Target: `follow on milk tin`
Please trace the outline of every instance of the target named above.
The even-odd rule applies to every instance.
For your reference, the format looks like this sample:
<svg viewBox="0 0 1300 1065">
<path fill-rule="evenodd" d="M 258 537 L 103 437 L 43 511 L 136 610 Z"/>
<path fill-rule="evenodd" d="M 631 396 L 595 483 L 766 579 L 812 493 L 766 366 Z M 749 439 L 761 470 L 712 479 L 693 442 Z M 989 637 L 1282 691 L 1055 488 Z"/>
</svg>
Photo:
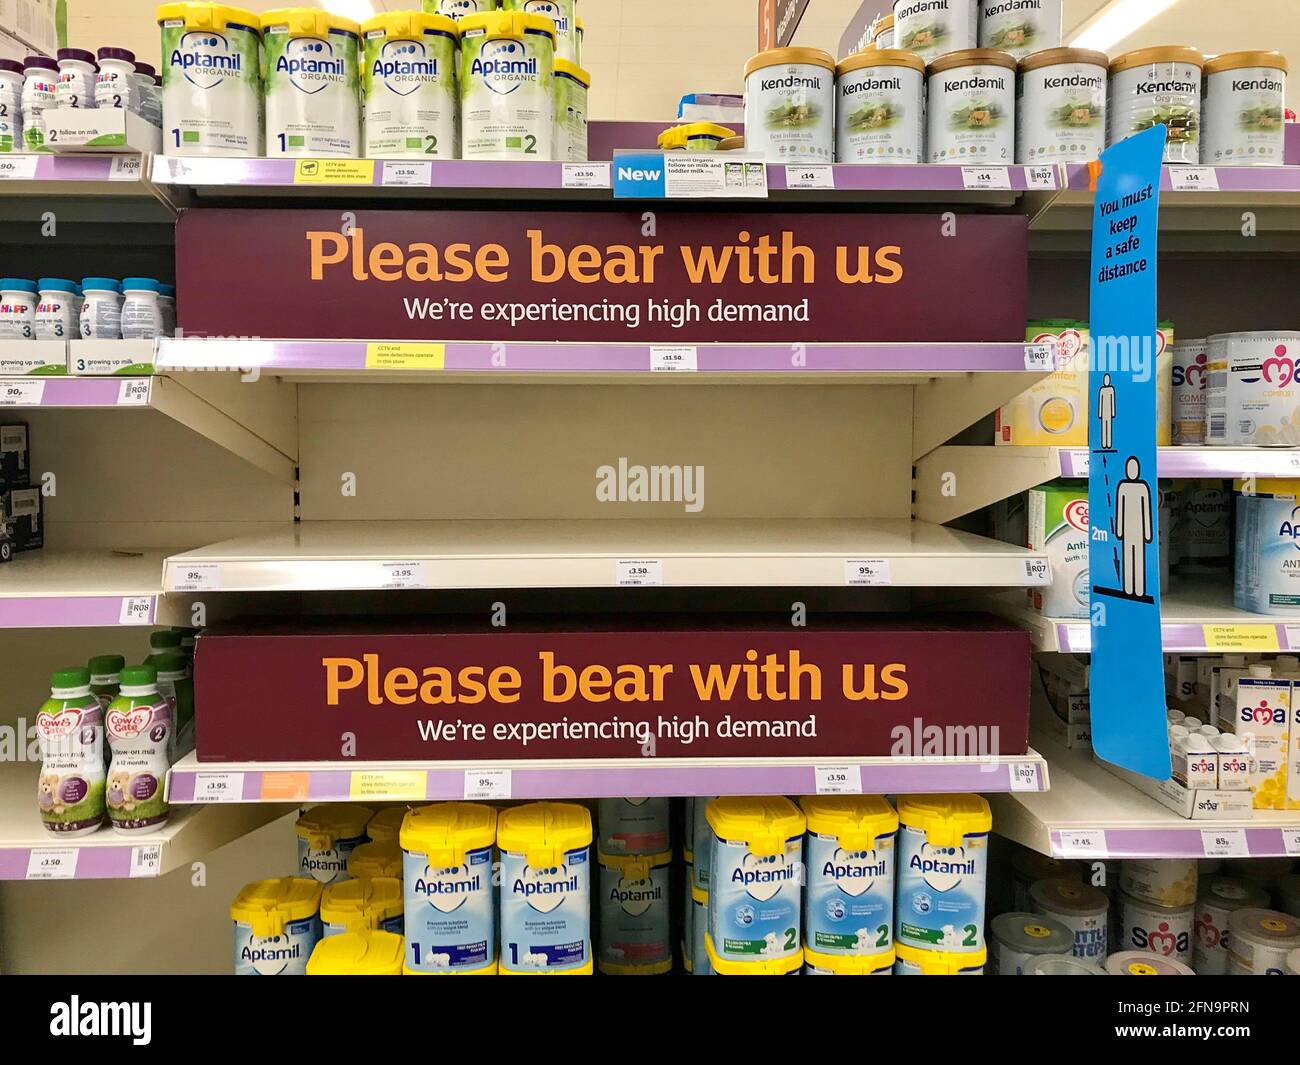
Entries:
<svg viewBox="0 0 1300 1065">
<path fill-rule="evenodd" d="M 1202 161 L 1208 165 L 1281 165 L 1284 161 L 1287 59 L 1278 52 L 1255 51 L 1221 54 L 1207 61 L 1204 70 Z"/>
<path fill-rule="evenodd" d="M 928 62 L 948 53 L 977 47 L 979 15 L 977 0 L 895 0 L 893 7 L 893 43 L 896 48 L 916 53 Z"/>
<path fill-rule="evenodd" d="M 265 152 L 266 157 L 330 157 L 357 158 L 361 153 L 359 47 L 359 26 L 354 22 L 320 11 L 300 7 L 266 12 L 263 19 L 266 66 L 265 114 L 266 121 Z"/>
<path fill-rule="evenodd" d="M 323 936 L 319 913 L 322 891 L 321 884 L 301 876 L 252 882 L 241 890 L 231 906 L 230 912 L 234 927 L 234 970 L 236 975 L 305 975 L 307 964 L 313 950 Z"/>
<path fill-rule="evenodd" d="M 449 802 L 416 808 L 405 815 L 399 836 L 402 850 L 406 947 L 404 967 L 410 973 L 472 973 L 496 969 L 496 912 L 493 879 L 493 857 L 497 826 L 497 812 L 489 805 Z"/>
<path fill-rule="evenodd" d="M 1021 61 L 1031 54 L 1058 48 L 1062 40 L 1062 0 L 979 0 L 979 47 L 1006 51 Z"/>
<path fill-rule="evenodd" d="M 1071 954 L 1073 950 L 1075 937 L 1071 929 L 1048 915 L 1022 912 L 1000 914 L 990 922 L 990 950 L 993 972 L 998 975 L 1022 975 L 1024 965 L 1032 958 L 1045 955 Z"/>
<path fill-rule="evenodd" d="M 978 795 L 920 796 L 901 797 L 899 804 L 898 884 L 896 906 L 896 938 L 899 944 L 924 950 L 959 953 L 983 950 L 988 838 L 992 819 L 987 801 Z"/>
<path fill-rule="evenodd" d="M 1234 580 L 1234 606 L 1257 614 L 1276 615 L 1300 615 L 1300 480 L 1263 480 L 1255 481 L 1253 494 L 1246 494 L 1238 490 L 1236 497 L 1236 550 Z"/>
<path fill-rule="evenodd" d="M 1201 135 L 1201 87 L 1204 58 L 1194 48 L 1174 46 L 1139 49 L 1116 57 L 1110 64 L 1110 91 L 1108 109 L 1108 146 L 1158 125 L 1166 126 L 1167 138 L 1163 159 L 1165 163 L 1197 165 L 1200 161 Z"/>
<path fill-rule="evenodd" d="M 550 18 L 521 12 L 491 12 L 461 18 L 461 58 L 460 71 L 462 158 L 486 160 L 552 160 L 555 122 L 554 87 L 555 25 Z"/>
<path fill-rule="evenodd" d="M 500 973 L 505 974 L 591 974 L 593 970 L 591 939 L 591 863 L 592 823 L 588 808 L 574 804 L 543 802 L 509 808 L 500 815 L 497 836 L 500 853 Z"/>
<path fill-rule="evenodd" d="M 1015 127 L 1016 60 L 1004 52 L 985 49 L 971 49 L 942 56 L 927 66 L 926 162 L 934 164 L 983 165 L 1007 165 L 1014 161 Z"/>
<path fill-rule="evenodd" d="M 444 16 L 414 12 L 390 12 L 367 20 L 361 27 L 364 52 L 362 79 L 365 98 L 364 155 L 374 158 L 458 158 L 456 138 L 458 97 L 455 71 L 459 48 L 458 24 Z"/>
<path fill-rule="evenodd" d="M 672 851 L 657 854 L 637 855 L 609 855 L 598 852 L 599 878 L 598 910 L 599 936 L 598 970 L 605 975 L 655 975 L 670 972 L 673 965 L 670 916 L 671 906 L 670 892 Z"/>
<path fill-rule="evenodd" d="M 356 847 L 366 842 L 365 829 L 374 812 L 370 808 L 350 803 L 328 803 L 315 806 L 299 817 L 295 825 L 297 844 L 297 871 L 300 876 L 309 877 L 323 884 L 348 878 L 347 866 L 350 855 Z"/>
<path fill-rule="evenodd" d="M 1053 48 L 1022 58 L 1019 67 L 1016 116 L 1016 162 L 1027 164 L 1089 162 L 1098 158 L 1106 145 L 1106 112 L 1108 81 L 1108 59 L 1104 53 L 1070 48 Z"/>
</svg>

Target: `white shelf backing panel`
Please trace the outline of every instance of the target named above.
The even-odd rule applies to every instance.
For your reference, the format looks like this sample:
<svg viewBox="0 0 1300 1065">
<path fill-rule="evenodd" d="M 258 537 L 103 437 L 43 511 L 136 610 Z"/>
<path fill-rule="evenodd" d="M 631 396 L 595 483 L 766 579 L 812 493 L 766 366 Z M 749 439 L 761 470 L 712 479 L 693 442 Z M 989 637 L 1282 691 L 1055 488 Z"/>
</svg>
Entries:
<svg viewBox="0 0 1300 1065">
<path fill-rule="evenodd" d="M 894 758 L 836 759 L 834 765 L 772 759 L 709 761 L 680 760 L 457 763 L 242 763 L 200 762 L 192 753 L 173 766 L 168 779 L 168 801 L 177 804 L 239 804 L 345 800 L 426 801 L 461 799 L 490 790 L 492 799 L 583 799 L 630 795 L 651 796 L 818 794 L 833 776 L 839 793 L 889 794 L 963 792 L 1039 791 L 1049 786 L 1047 765 L 1033 749 L 1023 755 L 998 758 L 944 759 Z"/>
<path fill-rule="evenodd" d="M 627 564 L 651 562 L 650 583 L 684 587 L 846 586 L 852 584 L 849 562 L 876 562 L 874 584 L 901 587 L 1018 587 L 1045 582 L 1046 556 L 969 534 L 903 519 L 819 520 L 600 520 L 305 522 L 271 534 L 241 537 L 168 557 L 163 584 L 166 591 L 268 591 L 375 590 L 394 586 L 394 567 L 415 562 L 415 573 L 401 577 L 405 588 L 608 588 L 630 583 Z"/>
<path fill-rule="evenodd" d="M 91 551 L 63 551 L 48 547 L 18 554 L 0 568 L 0 628 L 50 628 L 164 624 L 161 595 L 164 552 L 159 550 L 133 552 Z"/>
</svg>

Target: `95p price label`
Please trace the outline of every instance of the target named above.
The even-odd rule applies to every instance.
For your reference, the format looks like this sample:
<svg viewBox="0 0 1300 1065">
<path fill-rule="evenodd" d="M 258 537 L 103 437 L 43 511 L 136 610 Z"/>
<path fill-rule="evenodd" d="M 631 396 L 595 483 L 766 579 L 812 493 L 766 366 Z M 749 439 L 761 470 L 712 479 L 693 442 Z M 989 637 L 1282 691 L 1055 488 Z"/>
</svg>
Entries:
<svg viewBox="0 0 1300 1065">
<path fill-rule="evenodd" d="M 466 770 L 464 780 L 464 799 L 469 800 L 507 800 L 512 798 L 512 771 L 508 769 L 489 769 L 487 770 Z"/>
</svg>

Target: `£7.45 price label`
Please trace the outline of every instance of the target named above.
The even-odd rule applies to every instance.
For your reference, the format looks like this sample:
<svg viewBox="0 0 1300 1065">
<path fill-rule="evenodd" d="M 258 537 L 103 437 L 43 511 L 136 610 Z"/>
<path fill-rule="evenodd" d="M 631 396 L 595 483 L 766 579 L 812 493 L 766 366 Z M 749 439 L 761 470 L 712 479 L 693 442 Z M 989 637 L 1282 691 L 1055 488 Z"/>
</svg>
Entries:
<svg viewBox="0 0 1300 1065">
<path fill-rule="evenodd" d="M 1063 830 L 1056 834 L 1059 838 L 1055 840 L 1052 848 L 1054 856 L 1067 859 L 1093 857 L 1104 857 L 1108 851 L 1105 831 L 1098 829 L 1092 830 Z"/>
</svg>

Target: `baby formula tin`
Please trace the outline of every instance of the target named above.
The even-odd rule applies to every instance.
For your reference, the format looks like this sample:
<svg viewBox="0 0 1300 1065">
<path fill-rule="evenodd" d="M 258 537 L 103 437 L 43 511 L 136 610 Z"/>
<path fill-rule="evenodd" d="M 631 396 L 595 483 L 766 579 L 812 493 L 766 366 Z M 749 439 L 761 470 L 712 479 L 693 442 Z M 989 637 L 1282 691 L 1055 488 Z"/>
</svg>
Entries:
<svg viewBox="0 0 1300 1065">
<path fill-rule="evenodd" d="M 506 11 L 516 11 L 551 19 L 555 27 L 555 57 L 573 65 L 580 62 L 578 54 L 576 17 L 577 0 L 503 0 L 500 6 Z"/>
<path fill-rule="evenodd" d="M 593 972 L 590 926 L 590 850 L 593 836 L 590 812 L 581 805 L 562 803 L 533 803 L 504 810 L 498 823 L 498 843 L 501 855 L 500 917 L 501 967 L 502 974 L 555 974 L 584 975 Z"/>
<path fill-rule="evenodd" d="M 1176 446 L 1203 446 L 1206 442 L 1206 392 L 1208 368 L 1208 343 L 1203 338 L 1189 341 L 1180 341 L 1172 346 L 1173 363 L 1172 380 L 1172 443 Z"/>
<path fill-rule="evenodd" d="M 286 8 L 266 12 L 262 17 L 266 60 L 265 117 L 266 121 L 265 152 L 266 157 L 331 157 L 356 158 L 361 154 L 359 56 L 359 25 L 323 11 L 304 8 Z"/>
<path fill-rule="evenodd" d="M 1207 60 L 1204 68 L 1203 129 L 1202 161 L 1207 165 L 1281 165 L 1284 161 L 1287 60 L 1281 53 L 1267 51 L 1224 53 Z"/>
<path fill-rule="evenodd" d="M 707 805 L 715 797 L 711 796 L 694 797 L 690 805 L 691 818 L 686 824 L 689 835 L 693 861 L 691 886 L 707 894 L 709 888 L 712 842 L 712 832 L 707 819 Z"/>
<path fill-rule="evenodd" d="M 1073 930 L 1051 916 L 1022 912 L 1001 914 L 990 922 L 990 952 L 992 971 L 998 975 L 1022 975 L 1026 963 L 1032 959 L 1044 955 L 1070 954 L 1074 950 L 1075 938 Z"/>
<path fill-rule="evenodd" d="M 555 118 L 554 87 L 555 25 L 551 18 L 519 12 L 494 12 L 468 16 L 461 20 L 461 59 L 460 72 L 462 157 L 466 159 L 497 160 L 548 160 L 554 158 L 553 149 Z"/>
<path fill-rule="evenodd" d="M 1197 165 L 1200 161 L 1202 55 L 1194 48 L 1178 46 L 1139 49 L 1116 57 L 1110 63 L 1108 147 L 1134 134 L 1162 124 L 1169 130 L 1163 159 L 1165 163 Z"/>
<path fill-rule="evenodd" d="M 714 975 L 710 956 L 705 942 L 708 928 L 708 893 L 692 886 L 690 892 L 691 958 L 692 962 L 691 975 Z"/>
<path fill-rule="evenodd" d="M 1229 919 L 1228 964 L 1228 975 L 1286 975 L 1286 959 L 1290 953 L 1300 948 L 1300 920 L 1290 915 L 1266 909 L 1242 909 L 1233 913 Z"/>
<path fill-rule="evenodd" d="M 1209 373 L 1206 393 L 1207 443 L 1214 445 L 1245 446 L 1292 446 L 1300 444 L 1300 381 L 1296 381 L 1296 363 L 1300 353 L 1300 332 L 1248 332 L 1211 335 L 1207 354 Z"/>
<path fill-rule="evenodd" d="M 1098 889 L 1078 881 L 1063 879 L 1049 879 L 1035 883 L 1030 890 L 1031 905 L 1035 912 L 1050 916 L 1071 930 L 1073 938 L 1071 952 L 1077 957 L 1091 959 L 1105 959 L 1107 952 L 1109 903 L 1105 894 Z"/>
<path fill-rule="evenodd" d="M 805 950 L 805 963 L 802 975 L 827 976 L 871 976 L 892 975 L 897 958 L 895 951 L 891 948 L 888 952 L 872 955 L 827 955 Z"/>
<path fill-rule="evenodd" d="M 599 850 L 607 854 L 657 854 L 671 849 L 670 825 L 671 821 L 670 799 L 657 798 L 625 798 L 599 799 L 597 807 L 597 820 L 600 832 Z"/>
<path fill-rule="evenodd" d="M 979 0 L 979 47 L 1006 51 L 1021 61 L 1031 54 L 1059 48 L 1062 38 L 1062 0 Z"/>
<path fill-rule="evenodd" d="M 682 936 L 680 947 L 682 955 L 683 965 L 688 974 L 693 974 L 694 920 L 691 882 L 692 878 L 691 862 L 688 855 L 685 861 L 683 883 Z"/>
<path fill-rule="evenodd" d="M 1234 589 L 1234 606 L 1254 613 L 1279 616 L 1300 614 L 1300 568 L 1296 564 L 1300 554 L 1300 480 L 1261 479 L 1254 483 L 1254 494 L 1243 494 L 1241 481 L 1237 483 Z"/>
<path fill-rule="evenodd" d="M 804 881 L 803 843 L 806 821 L 804 814 L 785 797 L 720 797 L 707 803 L 706 816 L 713 835 L 709 895 L 709 943 L 714 966 L 723 972 L 717 961 L 743 963 L 802 960 L 800 935 L 802 885 Z"/>
<path fill-rule="evenodd" d="M 358 845 L 352 852 L 347 861 L 347 871 L 350 877 L 375 877 L 403 879 L 403 853 L 398 845 L 371 842 Z"/>
<path fill-rule="evenodd" d="M 329 936 L 317 943 L 307 963 L 306 976 L 369 976 L 402 975 L 403 942 L 401 936 L 384 930 L 365 930 Z"/>
<path fill-rule="evenodd" d="M 411 973 L 436 974 L 493 972 L 496 968 L 496 914 L 493 879 L 493 848 L 497 834 L 497 813 L 492 807 L 478 804 L 449 802 L 415 808 L 406 814 L 399 835 L 404 858 L 404 881 L 406 953 L 405 970 Z"/>
<path fill-rule="evenodd" d="M 1055 481 L 1027 492 L 1028 512 L 1028 544 L 1031 550 L 1045 552 L 1049 557 L 1051 585 L 1031 588 L 1028 592 L 1029 601 L 1035 610 L 1050 617 L 1083 619 L 1089 616 L 1090 590 L 1090 573 L 1088 561 L 1088 495 L 1086 482 Z"/>
<path fill-rule="evenodd" d="M 165 154 L 173 156 L 258 157 L 262 151 L 261 22 L 259 16 L 239 8 L 210 3 L 165 3 L 156 10 L 161 31 L 163 144 Z"/>
<path fill-rule="evenodd" d="M 978 0 L 896 0 L 893 6 L 893 47 L 917 53 L 928 62 L 942 55 L 957 51 L 976 48 L 978 40 Z"/>
<path fill-rule="evenodd" d="M 836 161 L 846 163 L 920 163 L 923 157 L 925 70 L 924 60 L 910 52 L 875 49 L 850 56 L 838 64 L 836 72 Z"/>
<path fill-rule="evenodd" d="M 555 141 L 553 149 L 556 159 L 562 161 L 585 161 L 588 157 L 588 100 L 591 78 L 589 72 L 567 60 L 557 58 L 555 64 Z"/>
<path fill-rule="evenodd" d="M 927 68 L 927 102 L 926 161 L 933 164 L 1006 165 L 1014 160 L 1016 61 L 1005 52 L 982 49 L 972 49 L 944 55 L 931 61 Z"/>
<path fill-rule="evenodd" d="M 229 910 L 234 924 L 234 971 L 236 975 L 305 975 L 307 963 L 322 934 L 319 912 L 322 889 L 314 880 L 297 877 L 252 882 L 240 891 Z"/>
<path fill-rule="evenodd" d="M 456 78 L 459 43 L 457 23 L 444 16 L 414 12 L 388 12 L 366 20 L 361 26 L 364 54 L 361 80 L 364 94 L 364 154 L 370 158 L 457 159 L 456 129 L 459 103 Z"/>
<path fill-rule="evenodd" d="M 366 836 L 373 843 L 388 844 L 400 847 L 400 830 L 409 808 L 405 806 L 393 806 L 376 812 L 366 826 Z"/>
<path fill-rule="evenodd" d="M 657 854 L 637 855 L 609 855 L 597 852 L 600 871 L 600 893 L 598 897 L 599 951 L 596 964 L 599 971 L 607 975 L 655 975 L 670 972 L 673 964 L 670 925 L 670 875 L 672 851 Z"/>
<path fill-rule="evenodd" d="M 299 875 L 313 878 L 324 885 L 348 877 L 347 866 L 348 859 L 355 848 L 365 842 L 365 825 L 373 815 L 369 808 L 351 803 L 331 803 L 316 806 L 300 816 L 295 825 L 297 841 L 297 870 Z"/>
<path fill-rule="evenodd" d="M 660 133 L 657 139 L 657 144 L 660 149 L 666 151 L 708 151 L 723 150 L 722 145 L 729 140 L 737 139 L 733 129 L 710 122 L 693 122 L 672 126 Z"/>
<path fill-rule="evenodd" d="M 884 798 L 877 796 L 818 796 L 801 798 L 800 805 L 807 819 L 805 846 L 806 884 L 804 906 L 804 940 L 807 954 L 865 956 L 880 955 L 892 949 L 895 844 L 899 816 Z"/>
<path fill-rule="evenodd" d="M 984 922 L 988 836 L 992 819 L 987 801 L 978 795 L 917 795 L 900 798 L 898 810 L 900 820 L 896 922 L 897 943 L 925 950 L 959 953 L 984 950 Z"/>
<path fill-rule="evenodd" d="M 1065 955 L 1047 955 L 1035 957 L 1025 963 L 1022 975 L 1109 975 L 1099 962 L 1067 954 Z"/>
<path fill-rule="evenodd" d="M 1088 377 L 1090 350 L 1090 334 L 1087 322 L 1070 319 L 1048 319 L 1028 322 L 1024 339 L 1032 344 L 1053 343 L 1057 347 L 1056 369 L 1045 378 L 999 409 L 996 414 L 995 444 L 1007 445 L 1087 446 Z"/>
<path fill-rule="evenodd" d="M 1016 162 L 1026 164 L 1087 162 L 1097 159 L 1106 146 L 1106 113 L 1108 78 L 1108 58 L 1104 53 L 1070 48 L 1051 48 L 1022 58 L 1019 65 L 1016 107 Z"/>
<path fill-rule="evenodd" d="M 440 14 L 457 21 L 467 16 L 485 12 L 492 12 L 500 9 L 500 0 L 423 0 L 423 9 L 427 12 Z"/>
<path fill-rule="evenodd" d="M 367 877 L 338 881 L 325 887 L 320 901 L 320 913 L 323 935 L 328 937 L 356 931 L 380 930 L 403 934 L 403 893 L 401 880 L 389 877 L 373 878 Z"/>
<path fill-rule="evenodd" d="M 1263 909 L 1268 907 L 1268 894 L 1262 889 L 1245 881 L 1229 877 L 1216 875 L 1201 878 L 1194 919 L 1195 936 L 1193 966 L 1198 975 L 1225 975 L 1228 967 L 1227 947 L 1230 939 L 1229 923 L 1232 913 L 1242 909 Z"/>
<path fill-rule="evenodd" d="M 1129 949 L 1151 952 L 1190 965 L 1192 957 L 1194 906 L 1163 907 L 1121 892 L 1120 899 L 1121 927 L 1121 945 Z"/>
<path fill-rule="evenodd" d="M 1030 909 L 1030 888 L 1041 879 L 1064 879 L 1072 881 L 1082 881 L 1081 865 L 1076 861 L 1057 859 L 1024 848 L 1019 850 L 1012 856 L 1011 864 L 1013 887 L 1013 910 L 1022 912 Z"/>
<path fill-rule="evenodd" d="M 1144 951 L 1132 950 L 1113 954 L 1106 960 L 1105 967 L 1106 972 L 1111 975 L 1133 976 L 1196 975 L 1191 967 L 1175 959 Z"/>
<path fill-rule="evenodd" d="M 38 780 L 37 803 L 42 825 L 53 835 L 71 839 L 100 830 L 106 813 L 103 707 L 91 688 L 91 671 L 85 667 L 57 670 L 52 676 L 50 695 L 36 713 L 36 730 L 42 761 Z"/>
<path fill-rule="evenodd" d="M 1193 904 L 1197 896 L 1198 867 L 1195 859 L 1127 859 L 1121 862 L 1120 885 L 1122 890 L 1137 899 L 1168 907 L 1183 907 Z"/>
<path fill-rule="evenodd" d="M 1300 976 L 1300 949 L 1288 953 L 1286 962 L 1288 975 Z"/>
<path fill-rule="evenodd" d="M 894 45 L 894 16 L 892 11 L 882 15 L 872 28 L 872 37 L 871 44 L 877 49 L 892 49 Z"/>
<path fill-rule="evenodd" d="M 1280 909 L 1293 916 L 1300 917 L 1300 874 L 1289 874 L 1280 878 L 1277 883 L 1277 891 Z M 1296 746 L 1293 741 L 1293 754 Z M 1295 725 L 1293 720 L 1293 730 Z"/>
<path fill-rule="evenodd" d="M 745 134 L 747 150 L 761 154 L 768 162 L 834 162 L 835 77 L 836 63 L 829 53 L 813 48 L 779 48 L 758 53 L 747 62 L 745 69 Z"/>
<path fill-rule="evenodd" d="M 962 975 L 975 976 L 982 975 L 987 962 L 987 950 L 983 946 L 974 951 L 958 954 L 914 948 L 900 943 L 895 946 L 896 958 L 893 975 Z"/>
</svg>

